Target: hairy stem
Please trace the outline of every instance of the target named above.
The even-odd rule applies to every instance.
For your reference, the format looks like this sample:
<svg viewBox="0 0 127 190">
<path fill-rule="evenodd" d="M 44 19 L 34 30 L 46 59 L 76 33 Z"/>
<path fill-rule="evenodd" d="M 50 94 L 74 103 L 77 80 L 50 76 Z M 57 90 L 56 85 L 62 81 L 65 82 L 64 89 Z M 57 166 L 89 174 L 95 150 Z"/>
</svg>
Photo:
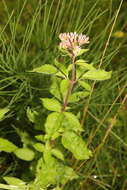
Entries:
<svg viewBox="0 0 127 190">
<path fill-rule="evenodd" d="M 75 56 L 72 56 L 72 73 L 71 80 L 68 82 L 70 82 L 67 93 L 64 100 L 62 110 L 63 113 L 65 111 L 68 104 L 68 101 L 70 96 L 72 92 L 73 87 L 76 81 L 76 75 L 75 60 Z"/>
</svg>

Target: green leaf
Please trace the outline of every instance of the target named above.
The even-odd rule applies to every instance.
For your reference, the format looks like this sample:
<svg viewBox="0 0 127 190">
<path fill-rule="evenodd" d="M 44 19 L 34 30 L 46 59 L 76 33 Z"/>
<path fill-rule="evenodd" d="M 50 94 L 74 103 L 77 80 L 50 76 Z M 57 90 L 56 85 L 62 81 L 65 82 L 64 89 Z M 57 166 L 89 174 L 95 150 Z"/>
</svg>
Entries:
<svg viewBox="0 0 127 190">
<path fill-rule="evenodd" d="M 35 137 L 38 141 L 45 142 L 44 135 L 36 135 Z"/>
<path fill-rule="evenodd" d="M 64 172 L 64 176 L 63 174 L 61 181 L 62 184 L 66 184 L 68 180 L 78 179 L 77 178 L 79 177 L 71 167 L 65 166 L 63 168 Z"/>
<path fill-rule="evenodd" d="M 58 137 L 60 135 L 59 132 L 61 128 L 61 123 L 63 118 L 63 114 L 61 113 L 54 112 L 50 114 L 49 114 L 46 120 L 45 126 L 46 134 L 46 138 L 50 138 L 54 139 Z"/>
<path fill-rule="evenodd" d="M 78 52 L 77 56 L 80 56 L 90 50 L 88 49 L 81 49 L 79 53 Z"/>
<path fill-rule="evenodd" d="M 68 90 L 69 84 L 69 80 L 64 79 L 64 80 L 61 81 L 60 86 L 60 90 L 63 97 L 63 99 L 66 95 Z"/>
<path fill-rule="evenodd" d="M 27 115 L 27 116 L 29 120 L 30 121 L 34 123 L 35 121 L 35 119 L 38 114 L 38 112 L 34 111 L 31 110 L 30 107 L 27 107 L 27 113 L 26 111 Z"/>
<path fill-rule="evenodd" d="M 44 152 L 44 150 L 45 146 L 41 143 L 36 143 L 32 146 L 39 152 Z"/>
<path fill-rule="evenodd" d="M 50 93 L 55 97 L 60 100 L 61 100 L 61 97 L 59 85 L 59 79 L 60 81 L 62 80 L 57 78 L 55 77 L 56 78 L 52 77 L 52 83 L 50 87 Z"/>
<path fill-rule="evenodd" d="M 54 64 L 58 69 L 58 73 L 57 71 L 56 76 L 63 77 L 61 78 L 66 78 L 67 74 L 67 70 L 65 66 L 65 64 L 61 63 L 56 60 L 55 59 Z"/>
<path fill-rule="evenodd" d="M 82 128 L 80 123 L 76 116 L 73 114 L 68 112 L 64 112 L 64 116 L 65 116 L 63 124 L 65 128 L 65 130 L 72 130 L 77 132 L 78 131 L 83 131 L 83 128 Z"/>
<path fill-rule="evenodd" d="M 69 101 L 70 102 L 77 102 L 82 99 L 88 96 L 89 96 L 90 93 L 88 92 L 79 91 L 79 92 L 74 93 L 70 96 Z"/>
<path fill-rule="evenodd" d="M 82 59 L 78 60 L 77 60 L 75 64 L 81 66 L 87 70 L 95 70 L 95 68 L 90 64 L 86 63 L 86 61 Z"/>
<path fill-rule="evenodd" d="M 64 156 L 62 152 L 58 149 L 54 148 L 56 149 L 52 149 L 51 152 L 53 155 L 59 159 L 64 160 Z"/>
<path fill-rule="evenodd" d="M 18 147 L 11 142 L 6 139 L 2 138 L 0 138 L 0 151 L 2 151 L 10 153 L 16 150 Z"/>
<path fill-rule="evenodd" d="M 78 81 L 80 85 L 88 91 L 91 91 L 92 89 L 90 85 L 86 82 L 82 81 Z"/>
<path fill-rule="evenodd" d="M 83 139 L 74 132 L 72 131 L 65 131 L 62 137 L 62 142 L 63 146 L 71 152 L 72 152 L 75 158 L 79 160 L 86 160 L 90 158 L 91 155 L 92 157 L 92 154 L 90 150 L 88 149 L 86 144 L 84 140 L 83 142 Z"/>
<path fill-rule="evenodd" d="M 75 173 L 73 169 L 67 166 L 66 166 L 53 157 L 51 155 L 49 162 L 44 162 L 43 159 L 40 159 L 37 166 L 37 173 L 36 184 L 42 186 L 40 187 L 45 188 L 51 184 L 54 185 L 58 184 L 57 185 L 62 183 L 63 184 L 67 182 L 69 180 L 76 179 L 78 177 L 76 173 Z"/>
<path fill-rule="evenodd" d="M 87 72 L 82 76 L 81 80 L 82 79 L 86 79 L 95 80 L 101 80 L 99 81 L 103 80 L 106 80 L 110 78 L 111 78 L 111 76 L 112 72 L 110 71 L 111 72 L 107 72 L 103 70 L 91 70 Z"/>
<path fill-rule="evenodd" d="M 5 114 L 10 110 L 7 108 L 1 108 L 0 111 L 0 121 L 4 118 Z"/>
<path fill-rule="evenodd" d="M 48 64 L 46 64 L 39 67 L 35 68 L 30 72 L 42 73 L 45 74 L 55 74 L 57 71 L 56 67 L 53 66 Z"/>
<path fill-rule="evenodd" d="M 18 148 L 18 150 L 17 148 L 15 152 L 14 150 L 15 155 L 19 158 L 26 161 L 30 161 L 34 159 L 34 153 L 31 149 L 27 148 Z"/>
<path fill-rule="evenodd" d="M 44 107 L 49 110 L 52 111 L 60 112 L 61 110 L 61 105 L 56 99 L 48 98 L 40 98 Z"/>
<path fill-rule="evenodd" d="M 3 178 L 6 182 L 7 184 L 21 187 L 25 187 L 26 189 L 26 183 L 20 179 L 15 177 L 3 177 Z"/>
</svg>

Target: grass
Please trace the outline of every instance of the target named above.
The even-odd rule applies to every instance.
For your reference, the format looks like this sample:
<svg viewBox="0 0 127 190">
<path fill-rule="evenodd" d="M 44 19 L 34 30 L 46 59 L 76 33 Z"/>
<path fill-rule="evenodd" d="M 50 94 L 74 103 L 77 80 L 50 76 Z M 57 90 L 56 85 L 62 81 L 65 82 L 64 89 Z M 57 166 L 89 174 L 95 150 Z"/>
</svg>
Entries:
<svg viewBox="0 0 127 190">
<path fill-rule="evenodd" d="M 28 120 L 26 116 L 26 109 L 28 106 L 42 111 L 41 115 L 45 118 L 47 114 L 42 110 L 39 98 L 49 96 L 50 77 L 39 74 L 35 74 L 28 72 L 32 69 L 43 64 L 53 64 L 54 58 L 59 58 L 57 46 L 59 42 L 58 37 L 60 32 L 76 31 L 80 33 L 85 33 L 90 36 L 89 53 L 84 56 L 84 58 L 98 67 L 113 71 L 112 79 L 101 83 L 93 83 L 93 91 L 88 100 L 84 100 L 79 103 L 74 105 L 74 109 L 78 110 L 83 113 L 82 124 L 85 130 L 84 136 L 88 141 L 89 146 L 93 151 L 93 158 L 86 162 L 82 161 L 78 162 L 72 159 L 70 163 L 80 176 L 79 180 L 67 183 L 67 185 L 62 187 L 63 190 L 94 190 L 92 189 L 101 190 L 127 190 L 127 178 L 126 169 L 127 158 L 126 154 L 127 144 L 127 130 L 126 126 L 127 122 L 127 111 L 126 107 L 127 99 L 126 95 L 127 91 L 127 75 L 126 56 L 125 52 L 127 39 L 126 34 L 124 38 L 113 37 L 114 31 L 126 31 L 125 8 L 126 2 L 112 0 L 108 1 L 96 0 L 87 1 L 81 0 L 63 0 L 55 1 L 57 0 L 35 1 L 26 0 L 24 1 L 19 0 L 12 2 L 1 1 L 0 6 L 3 9 L 1 22 L 0 31 L 0 94 L 1 108 L 6 106 L 10 107 L 10 111 L 6 116 L 5 120 L 0 123 L 0 132 L 1 136 L 10 140 L 16 144 L 21 145 L 18 135 L 15 128 L 26 131 L 29 134 L 30 138 L 39 133 L 40 123 L 34 128 Z M 15 176 L 29 181 L 33 176 L 29 171 L 29 164 L 26 164 L 12 155 L 1 153 L 0 162 L 1 172 L 1 183 L 3 183 L 3 176 Z M 26 166 L 22 168 L 22 164 Z"/>
</svg>

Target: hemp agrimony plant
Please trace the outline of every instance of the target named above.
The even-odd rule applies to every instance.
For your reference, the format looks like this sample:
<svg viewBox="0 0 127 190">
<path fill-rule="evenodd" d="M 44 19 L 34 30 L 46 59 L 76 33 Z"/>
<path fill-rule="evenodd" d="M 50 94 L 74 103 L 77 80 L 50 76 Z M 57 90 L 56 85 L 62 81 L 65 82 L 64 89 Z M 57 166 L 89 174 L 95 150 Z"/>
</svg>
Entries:
<svg viewBox="0 0 127 190">
<path fill-rule="evenodd" d="M 89 159 L 92 155 L 91 150 L 87 147 L 87 143 L 82 137 L 82 133 L 84 130 L 80 123 L 80 114 L 74 109 L 74 105 L 90 95 L 91 91 L 91 87 L 88 80 L 96 80 L 100 81 L 108 79 L 111 77 L 111 72 L 107 72 L 103 70 L 95 68 L 92 64 L 88 64 L 85 59 L 77 59 L 89 50 L 81 47 L 89 43 L 89 37 L 82 34 L 78 35 L 75 31 L 74 33 L 62 33 L 58 36 L 61 41 L 59 45 L 59 49 L 63 56 L 69 57 L 69 65 L 66 63 L 61 63 L 55 60 L 53 65 L 47 64 L 37 68 L 36 68 L 31 72 L 35 72 L 45 74 L 50 74 L 52 83 L 50 87 L 50 92 L 53 98 L 41 98 L 42 105 L 49 113 L 44 124 L 44 134 L 36 135 L 34 142 L 26 140 L 27 138 L 27 134 L 20 132 L 19 133 L 23 143 L 23 147 L 19 148 L 14 145 L 10 142 L 5 139 L 0 139 L 1 143 L 3 143 L 3 147 L 0 146 L 1 150 L 8 152 L 12 152 L 19 158 L 23 160 L 29 161 L 33 160 L 38 151 L 39 155 L 36 164 L 35 180 L 28 185 L 24 182 L 19 179 L 10 177 L 4 177 L 5 181 L 10 185 L 16 185 L 18 190 L 23 190 L 27 189 L 36 190 L 48 189 L 50 187 L 55 190 L 61 189 L 61 186 L 66 184 L 70 180 L 79 178 L 78 174 L 73 170 L 71 166 L 67 164 L 68 157 L 68 153 L 73 156 L 74 159 L 79 160 L 85 160 Z M 39 113 L 28 108 L 27 111 L 27 115 L 30 121 L 36 124 L 36 117 L 38 117 Z M 8 147 L 8 150 L 6 150 L 5 143 Z M 34 148 L 34 150 L 29 148 L 30 146 Z M 15 179 L 17 181 L 14 183 Z"/>
</svg>

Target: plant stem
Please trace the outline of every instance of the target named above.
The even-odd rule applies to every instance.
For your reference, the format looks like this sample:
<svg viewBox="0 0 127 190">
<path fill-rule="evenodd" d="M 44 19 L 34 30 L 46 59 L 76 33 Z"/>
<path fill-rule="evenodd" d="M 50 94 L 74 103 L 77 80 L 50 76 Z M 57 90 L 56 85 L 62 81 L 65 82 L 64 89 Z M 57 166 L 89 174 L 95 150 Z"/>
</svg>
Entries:
<svg viewBox="0 0 127 190">
<path fill-rule="evenodd" d="M 63 112 L 65 111 L 68 104 L 68 101 L 70 96 L 72 92 L 73 87 L 76 81 L 76 74 L 75 61 L 75 57 L 73 54 L 72 59 L 72 73 L 71 80 L 68 82 L 70 82 L 67 93 L 65 97 L 62 109 L 62 113 Z"/>
</svg>

